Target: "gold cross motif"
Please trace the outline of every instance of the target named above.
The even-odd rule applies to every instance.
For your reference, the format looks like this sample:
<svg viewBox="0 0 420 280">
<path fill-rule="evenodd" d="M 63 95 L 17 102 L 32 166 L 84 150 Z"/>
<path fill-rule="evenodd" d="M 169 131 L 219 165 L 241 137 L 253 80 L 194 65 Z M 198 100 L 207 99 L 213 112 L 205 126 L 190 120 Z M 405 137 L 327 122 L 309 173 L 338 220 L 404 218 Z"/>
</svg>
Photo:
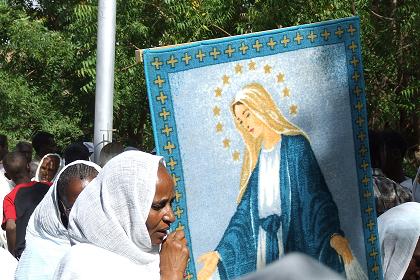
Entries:
<svg viewBox="0 0 420 280">
<path fill-rule="evenodd" d="M 352 59 L 350 62 L 353 66 L 354 67 L 356 67 L 358 65 L 359 61 L 354 55 Z"/>
<path fill-rule="evenodd" d="M 177 231 L 182 230 L 184 230 L 184 227 L 180 221 L 178 224 L 178 227 L 176 229 Z"/>
<path fill-rule="evenodd" d="M 164 105 L 166 101 L 167 97 L 161 90 L 159 93 L 159 96 L 156 97 L 157 100 L 161 102 L 162 105 Z"/>
<path fill-rule="evenodd" d="M 164 146 L 164 149 L 170 154 L 172 154 L 173 150 L 174 148 L 175 150 L 175 145 L 169 141 L 168 140 L 167 145 Z"/>
<path fill-rule="evenodd" d="M 178 60 L 173 56 L 175 55 L 171 55 L 170 59 L 168 61 L 167 59 L 167 64 L 170 64 L 172 69 L 173 68 L 174 68 L 176 64 L 177 62 L 178 64 Z"/>
<path fill-rule="evenodd" d="M 157 75 L 156 81 L 155 79 L 154 82 L 157 86 L 158 85 L 159 88 L 161 88 L 163 83 L 165 83 L 165 79 L 164 81 L 160 76 L 161 75 Z"/>
<path fill-rule="evenodd" d="M 356 122 L 358 126 L 362 126 L 363 122 L 364 124 L 364 119 L 360 116 L 359 116 L 356 121 Z"/>
<path fill-rule="evenodd" d="M 229 58 L 232 56 L 235 51 L 235 48 L 232 48 L 232 47 L 229 43 L 228 48 L 223 52 L 228 55 Z"/>
<path fill-rule="evenodd" d="M 194 277 L 193 276 L 191 273 L 187 273 L 186 277 L 185 275 L 185 280 L 190 280 Z"/>
<path fill-rule="evenodd" d="M 182 196 L 182 194 L 180 192 L 176 191 L 175 196 L 175 197 L 176 202 L 180 202 L 179 201 Z"/>
<path fill-rule="evenodd" d="M 329 30 L 325 29 L 324 30 L 321 34 L 321 36 L 325 39 L 323 40 L 327 41 L 331 33 L 327 31 Z"/>
<path fill-rule="evenodd" d="M 185 65 L 188 65 L 190 60 L 193 58 L 186 52 L 182 58 L 182 61 L 184 61 Z"/>
<path fill-rule="evenodd" d="M 174 169 L 177 164 L 177 161 L 176 161 L 171 157 L 168 163 L 168 166 L 169 164 L 171 170 L 175 170 Z"/>
<path fill-rule="evenodd" d="M 369 239 L 367 240 L 373 245 L 376 240 L 376 235 L 375 234 L 371 234 Z"/>
<path fill-rule="evenodd" d="M 379 267 L 376 262 L 372 268 L 372 273 L 373 271 L 376 275 L 379 271 Z"/>
<path fill-rule="evenodd" d="M 308 36 L 306 37 L 311 41 L 309 42 L 313 43 L 317 37 L 317 35 L 311 30 Z"/>
<path fill-rule="evenodd" d="M 249 48 L 246 44 L 242 42 L 241 47 L 239 49 L 242 53 L 244 56 Z"/>
<path fill-rule="evenodd" d="M 366 156 L 364 155 L 368 152 L 367 151 L 366 147 L 362 145 L 359 151 L 359 152 L 361 156 Z"/>
<path fill-rule="evenodd" d="M 365 199 L 366 197 L 366 199 L 369 198 L 371 196 L 371 192 L 370 192 L 366 190 L 363 195 Z"/>
<path fill-rule="evenodd" d="M 256 63 L 253 61 L 252 61 L 248 64 L 249 70 L 256 70 Z"/>
<path fill-rule="evenodd" d="M 369 207 L 365 209 L 365 212 L 370 216 L 373 210 L 373 208 L 369 206 Z"/>
<path fill-rule="evenodd" d="M 267 64 L 267 65 L 264 66 L 264 72 L 267 74 L 271 73 L 272 66 L 271 68 L 271 66 Z"/>
<path fill-rule="evenodd" d="M 363 109 L 363 105 L 361 101 L 358 101 L 356 105 L 355 106 L 355 107 L 358 111 L 359 112 Z"/>
<path fill-rule="evenodd" d="M 361 168 L 365 170 L 367 170 L 367 169 L 369 166 L 369 164 L 365 161 L 363 161 L 361 165 Z"/>
<path fill-rule="evenodd" d="M 166 111 L 166 108 L 162 108 L 162 110 L 159 114 L 160 117 L 164 119 L 165 122 L 168 116 L 169 118 L 170 112 Z"/>
<path fill-rule="evenodd" d="M 352 78 L 356 83 L 360 77 L 360 76 L 356 70 L 352 76 Z"/>
<path fill-rule="evenodd" d="M 204 57 L 206 56 L 205 53 L 203 53 L 201 49 L 200 49 L 196 55 L 196 58 L 199 59 L 200 62 L 203 62 Z"/>
<path fill-rule="evenodd" d="M 235 161 L 239 161 L 240 157 L 240 155 L 239 151 L 234 151 L 232 155 L 233 160 Z"/>
<path fill-rule="evenodd" d="M 270 48 L 272 50 L 274 49 L 277 43 L 272 37 L 270 37 L 269 42 L 267 44 Z"/>
<path fill-rule="evenodd" d="M 364 140 L 366 136 L 362 131 L 360 133 L 359 131 L 358 138 L 360 141 L 364 141 Z"/>
<path fill-rule="evenodd" d="M 177 186 L 177 184 L 180 179 L 181 178 L 175 175 L 177 174 L 173 173 L 172 172 L 171 176 L 174 182 L 175 186 Z"/>
<path fill-rule="evenodd" d="M 178 206 L 176 207 L 176 211 L 174 211 L 174 214 L 178 217 L 176 218 L 180 219 L 182 214 L 183 214 L 184 210 Z"/>
<path fill-rule="evenodd" d="M 263 46 L 259 41 L 258 38 L 255 42 L 256 43 L 252 46 L 258 53 L 260 50 Z"/>
<path fill-rule="evenodd" d="M 225 75 L 222 77 L 223 83 L 224 84 L 229 84 L 229 76 Z"/>
<path fill-rule="evenodd" d="M 375 223 L 371 220 L 370 219 L 368 224 L 366 224 L 366 227 L 370 229 L 370 231 L 372 231 L 374 226 L 375 226 Z"/>
<path fill-rule="evenodd" d="M 277 78 L 277 82 L 280 83 L 284 82 L 284 76 L 286 76 L 282 73 L 280 73 L 276 76 Z"/>
<path fill-rule="evenodd" d="M 354 94 L 357 96 L 359 96 L 361 92 L 361 90 L 357 85 L 354 90 Z"/>
<path fill-rule="evenodd" d="M 338 26 L 336 32 L 335 30 L 335 35 L 339 38 L 341 38 L 344 32 L 344 30 L 340 27 L 342 26 Z"/>
<path fill-rule="evenodd" d="M 363 179 L 362 178 L 362 182 L 364 185 L 368 185 L 369 181 L 369 178 L 365 175 Z"/>
<path fill-rule="evenodd" d="M 214 116 L 219 116 L 220 114 L 221 109 L 217 106 L 216 105 L 213 109 Z"/>
<path fill-rule="evenodd" d="M 223 127 L 222 123 L 218 122 L 220 123 L 217 123 L 216 128 L 216 132 L 218 133 L 222 132 L 223 128 Z"/>
<path fill-rule="evenodd" d="M 285 35 L 284 34 L 282 41 L 281 39 L 281 43 L 282 43 L 284 47 L 288 47 L 287 46 L 290 41 L 290 39 Z"/>
<path fill-rule="evenodd" d="M 290 89 L 289 91 L 288 87 L 285 87 L 282 92 L 283 92 L 283 97 L 290 97 Z"/>
<path fill-rule="evenodd" d="M 163 65 L 163 62 L 158 59 L 160 58 L 156 57 L 155 57 L 153 62 L 151 63 L 153 67 L 154 66 L 156 70 L 159 70 L 162 65 Z"/>
<path fill-rule="evenodd" d="M 355 52 L 355 50 L 357 47 L 357 46 L 353 40 L 352 43 L 352 44 L 348 46 L 350 50 L 351 48 L 352 52 Z"/>
<path fill-rule="evenodd" d="M 348 30 L 347 31 L 351 34 L 349 35 L 353 36 L 353 33 L 357 31 L 356 30 L 353 26 L 354 25 L 350 24 Z"/>
<path fill-rule="evenodd" d="M 213 59 L 216 60 L 217 60 L 218 56 L 221 54 L 219 50 L 218 49 L 214 47 L 212 51 L 210 53 L 211 56 L 213 56 Z"/>
<path fill-rule="evenodd" d="M 169 137 L 170 133 L 174 130 L 166 124 L 165 125 L 164 129 L 162 129 L 162 133 L 166 134 L 167 137 Z"/>
<path fill-rule="evenodd" d="M 297 43 L 299 46 L 301 43 L 301 41 L 305 38 L 298 32 L 297 31 L 296 36 L 294 39 Z"/>
<path fill-rule="evenodd" d="M 376 248 L 372 248 L 371 252 L 369 254 L 370 257 L 376 258 L 377 257 L 379 253 L 374 249 Z"/>
</svg>

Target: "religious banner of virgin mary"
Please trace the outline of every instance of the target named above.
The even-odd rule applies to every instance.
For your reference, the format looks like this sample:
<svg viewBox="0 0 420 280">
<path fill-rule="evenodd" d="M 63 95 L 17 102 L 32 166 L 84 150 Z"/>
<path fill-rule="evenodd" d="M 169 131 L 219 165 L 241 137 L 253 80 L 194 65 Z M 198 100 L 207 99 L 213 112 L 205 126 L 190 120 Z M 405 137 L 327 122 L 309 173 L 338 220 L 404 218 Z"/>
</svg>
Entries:
<svg viewBox="0 0 420 280">
<path fill-rule="evenodd" d="M 368 149 L 365 97 L 359 33 L 359 17 L 343 19 L 187 44 L 178 46 L 144 50 L 143 56 L 157 153 L 163 156 L 175 182 L 176 190 L 173 206 L 176 219 L 171 230 L 181 229 L 185 231 L 190 249 L 190 260 L 185 279 L 233 279 L 261 268 L 287 253 L 298 251 L 309 255 L 349 279 L 382 279 Z"/>
</svg>

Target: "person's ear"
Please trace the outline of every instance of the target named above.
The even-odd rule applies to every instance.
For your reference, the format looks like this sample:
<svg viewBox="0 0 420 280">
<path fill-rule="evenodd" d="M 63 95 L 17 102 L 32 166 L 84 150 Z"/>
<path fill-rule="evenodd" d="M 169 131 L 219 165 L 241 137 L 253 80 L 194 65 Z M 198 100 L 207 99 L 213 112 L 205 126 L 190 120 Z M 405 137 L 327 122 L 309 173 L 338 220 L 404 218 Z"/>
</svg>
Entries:
<svg viewBox="0 0 420 280">
<path fill-rule="evenodd" d="M 26 168 L 26 169 L 30 174 L 30 165 L 31 164 L 27 163 Z"/>
</svg>

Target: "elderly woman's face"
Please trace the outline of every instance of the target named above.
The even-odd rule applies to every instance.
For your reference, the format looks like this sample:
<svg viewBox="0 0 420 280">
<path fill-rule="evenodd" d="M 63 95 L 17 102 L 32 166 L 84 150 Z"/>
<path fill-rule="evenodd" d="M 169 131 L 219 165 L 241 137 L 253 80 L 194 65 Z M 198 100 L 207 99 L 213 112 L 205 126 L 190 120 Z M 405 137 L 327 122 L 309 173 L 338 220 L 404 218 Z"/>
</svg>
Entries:
<svg viewBox="0 0 420 280">
<path fill-rule="evenodd" d="M 418 241 L 411 260 L 405 274 L 403 278 L 403 280 L 415 280 L 420 279 L 420 238 L 419 241 Z"/>
<path fill-rule="evenodd" d="M 49 182 L 53 179 L 56 174 L 59 167 L 60 159 L 56 156 L 48 156 L 42 161 L 39 174 L 40 176 L 40 180 Z"/>
<path fill-rule="evenodd" d="M 247 107 L 240 103 L 239 103 L 235 105 L 234 106 L 234 113 L 238 123 L 251 134 L 254 138 L 258 138 L 262 133 L 264 129 L 264 123 L 257 118 Z"/>
<path fill-rule="evenodd" d="M 148 230 L 151 241 L 153 245 L 157 245 L 162 243 L 168 232 L 171 223 L 175 221 L 175 217 L 172 209 L 171 204 L 175 197 L 174 188 L 174 183 L 171 177 L 165 167 L 161 163 L 158 169 L 158 173 L 156 185 L 156 190 L 155 194 L 148 217 L 146 221 L 146 226 Z"/>
</svg>

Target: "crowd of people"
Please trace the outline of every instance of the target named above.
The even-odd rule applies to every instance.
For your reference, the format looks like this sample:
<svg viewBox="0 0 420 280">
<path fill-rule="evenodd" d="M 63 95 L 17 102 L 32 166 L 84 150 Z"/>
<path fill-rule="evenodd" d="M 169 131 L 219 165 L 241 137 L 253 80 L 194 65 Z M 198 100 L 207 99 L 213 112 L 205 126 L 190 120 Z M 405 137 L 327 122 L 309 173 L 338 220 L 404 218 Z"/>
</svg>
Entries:
<svg viewBox="0 0 420 280">
<path fill-rule="evenodd" d="M 175 199 L 174 183 L 166 168 L 162 157 L 139 151 L 116 142 L 104 146 L 99 157 L 99 165 L 92 162 L 93 144 L 84 142 L 71 143 L 61 154 L 52 134 L 42 131 L 35 134 L 31 142 L 20 142 L 9 152 L 7 137 L 0 134 L 0 192 L 2 220 L 0 235 L 0 279 L 134 279 L 139 277 L 143 279 L 183 279 L 189 256 L 188 246 L 183 230 L 169 232 L 170 225 L 176 220 L 170 203 Z M 403 138 L 396 132 L 372 132 L 369 136 L 373 182 L 384 276 L 384 280 L 405 279 L 420 279 L 420 173 L 414 178 L 407 177 L 403 167 L 403 162 L 407 148 Z M 247 279 L 269 279 L 267 275 L 277 275 L 278 279 L 325 279 L 326 275 L 331 279 L 340 279 L 339 275 L 301 255 L 293 255 L 280 261 L 279 268 L 284 274 L 274 274 L 267 270 L 263 274 L 249 275 Z M 280 277 L 287 274 L 289 278 Z M 417 167 L 420 162 L 417 157 Z"/>
</svg>

